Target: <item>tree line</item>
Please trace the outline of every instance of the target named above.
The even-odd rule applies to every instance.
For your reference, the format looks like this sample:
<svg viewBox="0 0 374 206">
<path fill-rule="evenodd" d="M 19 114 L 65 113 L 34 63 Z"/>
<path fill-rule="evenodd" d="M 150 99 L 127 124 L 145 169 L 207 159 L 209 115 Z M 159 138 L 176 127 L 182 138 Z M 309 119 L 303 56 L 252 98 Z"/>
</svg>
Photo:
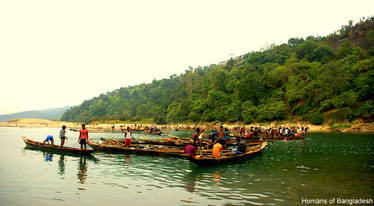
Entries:
<svg viewBox="0 0 374 206">
<path fill-rule="evenodd" d="M 351 21 L 339 30 L 325 37 L 290 38 L 287 43 L 279 45 L 272 45 L 267 49 L 251 52 L 238 57 L 229 59 L 224 63 L 211 65 L 202 67 L 190 68 L 180 75 L 175 74 L 165 79 L 155 80 L 151 83 L 120 88 L 85 101 L 80 105 L 71 108 L 64 113 L 61 120 L 85 122 L 115 120 L 130 121 L 152 121 L 159 124 L 185 122 L 210 122 L 214 121 L 229 122 L 234 122 L 238 121 L 246 123 L 292 119 L 296 118 L 318 124 L 328 121 L 352 121 L 358 117 L 372 122 L 374 112 L 374 17 L 361 19 L 357 24 L 353 25 Z"/>
</svg>

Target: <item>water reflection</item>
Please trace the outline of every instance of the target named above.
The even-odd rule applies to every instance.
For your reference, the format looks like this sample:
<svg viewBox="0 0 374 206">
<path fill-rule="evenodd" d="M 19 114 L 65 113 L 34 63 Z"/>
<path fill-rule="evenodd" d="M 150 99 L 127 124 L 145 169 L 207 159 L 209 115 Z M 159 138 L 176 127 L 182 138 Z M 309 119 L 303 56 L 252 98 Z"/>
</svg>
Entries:
<svg viewBox="0 0 374 206">
<path fill-rule="evenodd" d="M 214 172 L 213 175 L 213 179 L 216 186 L 221 186 L 222 184 L 221 179 L 222 177 L 219 171 L 218 170 Z"/>
<path fill-rule="evenodd" d="M 125 159 L 124 163 L 125 167 L 130 167 L 131 163 L 131 155 L 127 154 L 125 155 Z"/>
<path fill-rule="evenodd" d="M 60 158 L 58 163 L 59 165 L 59 174 L 62 175 L 65 173 L 65 155 L 60 155 Z"/>
<path fill-rule="evenodd" d="M 52 153 L 44 152 L 43 151 L 43 156 L 46 162 L 52 162 L 53 154 Z"/>
<path fill-rule="evenodd" d="M 80 181 L 80 183 L 84 184 L 86 180 L 87 174 L 87 166 L 86 157 L 82 156 L 81 158 L 80 156 L 80 159 L 78 163 L 78 175 L 77 173 L 78 178 Z"/>
</svg>

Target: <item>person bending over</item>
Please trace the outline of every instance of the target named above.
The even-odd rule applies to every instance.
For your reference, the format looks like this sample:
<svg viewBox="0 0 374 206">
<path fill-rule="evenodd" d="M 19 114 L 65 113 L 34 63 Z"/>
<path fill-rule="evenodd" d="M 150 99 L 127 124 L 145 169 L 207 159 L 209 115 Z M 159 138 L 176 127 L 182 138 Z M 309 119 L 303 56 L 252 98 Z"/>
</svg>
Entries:
<svg viewBox="0 0 374 206">
<path fill-rule="evenodd" d="M 47 141 L 48 145 L 50 142 L 53 146 L 54 144 L 54 140 L 52 135 L 48 135 L 44 141 L 43 143 L 44 145 Z"/>
</svg>

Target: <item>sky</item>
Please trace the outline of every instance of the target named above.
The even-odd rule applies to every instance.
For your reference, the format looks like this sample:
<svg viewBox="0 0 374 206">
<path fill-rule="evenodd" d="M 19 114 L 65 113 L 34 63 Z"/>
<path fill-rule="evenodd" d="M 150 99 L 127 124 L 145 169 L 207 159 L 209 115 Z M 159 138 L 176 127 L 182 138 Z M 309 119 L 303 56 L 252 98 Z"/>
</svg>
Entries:
<svg viewBox="0 0 374 206">
<path fill-rule="evenodd" d="M 290 37 L 324 36 L 338 30 L 350 20 L 358 22 L 360 18 L 374 15 L 374 1 L 370 0 L 345 1 L 341 0 L 315 0 L 311 1 L 301 0 L 226 0 L 148 0 L 127 1 L 123 0 L 66 0 L 62 1 L 48 0 L 0 0 L 0 114 L 67 106 L 78 105 L 84 101 L 104 93 L 123 87 L 150 82 L 155 79 L 169 78 L 171 75 L 183 73 L 190 66 L 194 67 L 215 64 L 233 57 L 264 48 L 272 43 L 279 44 L 286 43 Z"/>
</svg>

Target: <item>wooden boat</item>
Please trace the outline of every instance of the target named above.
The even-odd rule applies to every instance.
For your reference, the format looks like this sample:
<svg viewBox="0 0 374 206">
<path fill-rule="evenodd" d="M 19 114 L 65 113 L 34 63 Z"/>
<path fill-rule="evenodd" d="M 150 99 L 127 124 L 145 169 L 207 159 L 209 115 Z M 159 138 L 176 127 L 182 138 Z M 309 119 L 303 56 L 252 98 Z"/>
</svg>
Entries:
<svg viewBox="0 0 374 206">
<path fill-rule="evenodd" d="M 157 140 L 142 138 L 138 138 L 134 140 L 133 138 L 131 141 L 131 145 L 138 145 L 142 144 L 151 145 L 155 145 L 172 146 L 186 146 L 186 144 L 178 144 L 178 142 L 167 141 L 161 140 Z M 109 144 L 115 142 L 113 143 L 121 142 L 123 145 L 125 142 L 125 140 L 111 139 L 106 139 L 102 138 L 100 139 L 104 141 L 103 143 L 107 143 Z"/>
<path fill-rule="evenodd" d="M 268 143 L 264 142 L 259 145 L 254 146 L 247 148 L 246 152 L 242 154 L 237 154 L 233 155 L 231 151 L 225 152 L 224 151 L 223 156 L 217 159 L 213 157 L 211 153 L 209 154 L 204 154 L 201 156 L 198 155 L 194 157 L 189 156 L 188 158 L 190 161 L 195 163 L 200 166 L 209 166 L 221 164 L 238 160 L 239 159 L 247 158 L 259 153 L 266 147 Z"/>
<path fill-rule="evenodd" d="M 158 130 L 159 131 L 145 130 L 142 132 L 146 134 L 157 135 L 161 135 L 162 133 L 162 131 Z"/>
<path fill-rule="evenodd" d="M 260 137 L 259 140 L 262 141 L 260 140 L 265 141 L 276 141 L 291 140 L 299 140 L 304 139 L 307 137 L 305 136 L 301 136 L 287 137 L 281 136 L 283 137 Z"/>
<path fill-rule="evenodd" d="M 100 142 L 96 140 L 90 140 L 89 142 L 88 140 L 88 145 L 95 149 L 95 150 L 109 152 L 117 152 L 147 154 L 157 155 L 178 156 L 183 157 L 187 157 L 188 155 L 184 153 L 184 149 L 180 148 L 172 147 L 158 146 L 152 146 L 140 147 L 137 145 L 133 145 L 129 147 L 126 147 L 121 141 L 117 141 L 116 144 L 113 140 L 109 143 L 104 141 L 105 142 Z"/>
<path fill-rule="evenodd" d="M 60 153 L 66 152 L 68 153 L 80 155 L 89 155 L 95 150 L 89 149 L 83 149 L 68 147 L 60 147 L 59 145 L 45 144 L 44 144 L 41 142 L 31 140 L 25 137 L 22 137 L 24 142 L 25 142 L 28 147 L 38 148 L 39 149 L 52 152 L 57 151 Z"/>
</svg>

